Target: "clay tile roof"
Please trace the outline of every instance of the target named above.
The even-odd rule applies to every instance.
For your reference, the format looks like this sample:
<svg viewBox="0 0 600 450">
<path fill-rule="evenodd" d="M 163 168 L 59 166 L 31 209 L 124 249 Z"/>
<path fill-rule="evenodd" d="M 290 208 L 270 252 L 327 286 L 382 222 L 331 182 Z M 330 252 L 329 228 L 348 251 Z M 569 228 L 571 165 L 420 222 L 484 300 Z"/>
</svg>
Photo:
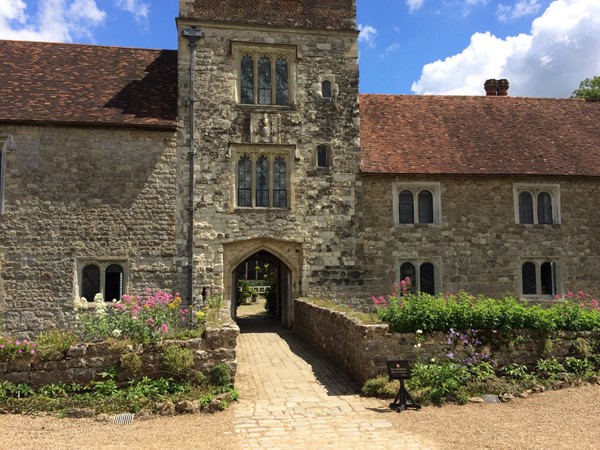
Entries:
<svg viewBox="0 0 600 450">
<path fill-rule="evenodd" d="M 351 30 L 356 30 L 356 13 L 354 0 L 262 0 L 258 1 L 240 0 L 184 0 L 180 5 L 180 14 L 181 18 L 231 23 L 240 23 L 258 25 L 267 25 L 287 27 L 304 28 Z"/>
<path fill-rule="evenodd" d="M 92 124 L 136 126 L 171 129 L 176 127 L 177 98 L 177 51 L 138 49 L 67 44 L 14 41 L 0 41 L 0 122 L 16 122 L 23 123 L 46 122 L 73 124 Z"/>
<path fill-rule="evenodd" d="M 364 173 L 398 174 L 561 175 L 600 176 L 600 103 L 574 99 L 554 99 L 503 97 L 416 96 L 360 95 L 362 169 Z"/>
</svg>

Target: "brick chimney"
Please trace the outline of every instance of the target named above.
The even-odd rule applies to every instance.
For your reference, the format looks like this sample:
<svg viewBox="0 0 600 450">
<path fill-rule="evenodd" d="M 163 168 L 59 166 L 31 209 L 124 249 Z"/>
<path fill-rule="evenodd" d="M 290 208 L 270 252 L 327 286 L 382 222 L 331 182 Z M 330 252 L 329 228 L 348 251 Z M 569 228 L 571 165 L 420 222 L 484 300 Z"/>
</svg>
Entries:
<svg viewBox="0 0 600 450">
<path fill-rule="evenodd" d="M 507 79 L 498 79 L 500 80 L 492 79 L 487 79 L 484 84 L 484 88 L 487 96 L 508 96 L 509 83 Z"/>
</svg>

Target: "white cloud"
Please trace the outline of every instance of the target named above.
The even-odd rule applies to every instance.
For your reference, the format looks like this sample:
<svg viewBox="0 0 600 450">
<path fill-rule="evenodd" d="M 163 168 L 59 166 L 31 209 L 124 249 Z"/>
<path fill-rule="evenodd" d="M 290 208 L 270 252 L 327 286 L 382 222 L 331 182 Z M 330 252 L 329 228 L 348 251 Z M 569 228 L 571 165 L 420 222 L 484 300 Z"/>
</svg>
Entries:
<svg viewBox="0 0 600 450">
<path fill-rule="evenodd" d="M 359 42 L 363 42 L 367 44 L 371 48 L 375 47 L 375 41 L 377 33 L 377 30 L 373 27 L 369 25 L 363 25 L 358 24 L 359 34 L 358 38 Z"/>
<path fill-rule="evenodd" d="M 512 5 L 499 4 L 497 8 L 496 14 L 499 20 L 503 22 L 507 22 L 513 20 L 518 19 L 525 16 L 537 14 L 541 7 L 538 0 L 518 0 Z"/>
<path fill-rule="evenodd" d="M 94 31 L 105 22 L 108 13 L 98 6 L 99 0 L 0 0 L 0 39 L 26 40 L 60 42 L 70 42 L 82 38 L 94 41 Z M 148 3 L 142 0 L 113 0 L 114 7 L 132 14 L 137 24 L 143 27 L 147 27 L 150 10 Z"/>
<path fill-rule="evenodd" d="M 39 2 L 38 8 L 34 16 L 27 10 L 31 3 L 23 0 L 3 0 L 0 9 L 0 38 L 6 39 L 60 42 L 72 42 L 75 37 L 92 37 L 92 30 L 103 23 L 106 13 L 98 8 L 95 0 L 47 0 Z"/>
<path fill-rule="evenodd" d="M 406 3 L 411 13 L 419 9 L 423 6 L 424 2 L 424 0 L 406 0 Z"/>
<path fill-rule="evenodd" d="M 501 39 L 488 33 L 477 33 L 472 36 L 469 46 L 460 53 L 424 66 L 419 80 L 411 86 L 412 91 L 419 94 L 445 94 L 478 95 L 483 94 L 483 82 L 490 78 L 507 78 L 510 83 L 510 95 L 545 97 L 568 97 L 582 79 L 600 74 L 600 6 L 599 0 L 554 0 L 542 15 L 533 21 L 530 33 Z"/>
<path fill-rule="evenodd" d="M 141 0 L 115 0 L 115 6 L 119 8 L 132 14 L 138 24 L 147 25 L 149 16 L 150 10 L 148 3 Z"/>
</svg>

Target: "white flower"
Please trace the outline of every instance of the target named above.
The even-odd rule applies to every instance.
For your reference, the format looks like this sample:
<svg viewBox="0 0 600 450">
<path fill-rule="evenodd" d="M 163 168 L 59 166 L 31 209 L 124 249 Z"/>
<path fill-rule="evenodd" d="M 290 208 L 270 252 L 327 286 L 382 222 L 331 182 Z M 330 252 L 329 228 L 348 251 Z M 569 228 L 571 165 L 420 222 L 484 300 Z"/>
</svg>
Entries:
<svg viewBox="0 0 600 450">
<path fill-rule="evenodd" d="M 432 363 L 436 362 L 435 361 L 435 359 L 433 356 L 430 361 Z"/>
<path fill-rule="evenodd" d="M 424 332 L 420 329 L 418 329 L 417 331 L 416 329 L 416 334 L 421 334 Z"/>
<path fill-rule="evenodd" d="M 416 348 L 420 348 L 421 347 L 421 343 L 418 343 L 413 346 Z"/>
<path fill-rule="evenodd" d="M 112 331 L 112 335 L 116 338 L 120 337 L 122 335 L 122 331 L 118 329 L 115 329 Z"/>
</svg>

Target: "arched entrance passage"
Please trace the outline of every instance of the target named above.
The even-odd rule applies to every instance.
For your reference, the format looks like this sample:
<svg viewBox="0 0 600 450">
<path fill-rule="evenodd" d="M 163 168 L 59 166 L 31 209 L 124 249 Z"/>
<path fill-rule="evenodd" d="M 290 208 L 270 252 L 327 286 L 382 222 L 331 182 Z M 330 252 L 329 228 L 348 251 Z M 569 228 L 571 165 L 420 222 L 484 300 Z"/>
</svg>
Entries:
<svg viewBox="0 0 600 450">
<path fill-rule="evenodd" d="M 290 328 L 293 322 L 293 314 L 292 301 L 301 295 L 301 285 L 302 249 L 301 244 L 271 239 L 255 239 L 244 241 L 224 244 L 224 297 L 231 303 L 231 316 L 235 319 L 237 303 L 237 285 L 240 277 L 245 273 L 248 266 L 252 275 L 257 262 L 261 264 L 268 264 L 270 269 L 275 270 L 276 294 L 274 311 L 277 318 L 283 326 Z"/>
</svg>

